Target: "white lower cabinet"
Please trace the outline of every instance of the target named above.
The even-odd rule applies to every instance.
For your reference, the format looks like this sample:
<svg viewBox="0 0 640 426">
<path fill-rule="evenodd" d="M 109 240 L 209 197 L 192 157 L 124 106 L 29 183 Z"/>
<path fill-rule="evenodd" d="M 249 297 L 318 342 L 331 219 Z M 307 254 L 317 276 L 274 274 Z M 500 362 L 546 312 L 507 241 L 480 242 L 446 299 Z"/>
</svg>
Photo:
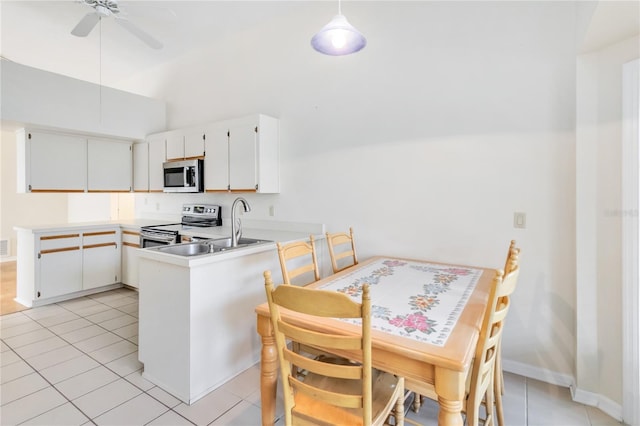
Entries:
<svg viewBox="0 0 640 426">
<path fill-rule="evenodd" d="M 97 230 L 83 233 L 82 260 L 83 258 L 82 273 L 82 286 L 83 290 L 91 289 L 117 283 L 120 282 L 120 244 L 121 238 L 119 229 L 107 229 L 103 230 Z"/>
<path fill-rule="evenodd" d="M 81 237 L 79 233 L 65 233 L 57 234 L 43 235 L 39 237 L 39 251 L 37 255 L 36 287 L 35 298 L 40 299 L 52 298 L 82 290 L 83 281 L 82 264 Z"/>
<path fill-rule="evenodd" d="M 17 301 L 27 306 L 38 306 L 121 286 L 121 231 L 119 226 L 106 226 L 102 227 L 81 228 L 70 230 L 34 232 L 26 229 L 18 229 Z"/>
<path fill-rule="evenodd" d="M 122 230 L 122 283 L 138 289 L 139 284 L 138 271 L 138 250 L 140 246 L 140 234 L 138 231 L 128 230 Z"/>
</svg>

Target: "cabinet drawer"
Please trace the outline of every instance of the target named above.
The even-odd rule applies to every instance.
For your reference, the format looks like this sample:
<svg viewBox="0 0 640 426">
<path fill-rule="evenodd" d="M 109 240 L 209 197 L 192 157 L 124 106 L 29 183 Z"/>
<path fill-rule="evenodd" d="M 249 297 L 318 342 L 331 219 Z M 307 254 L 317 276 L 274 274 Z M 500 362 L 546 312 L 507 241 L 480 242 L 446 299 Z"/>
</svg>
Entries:
<svg viewBox="0 0 640 426">
<path fill-rule="evenodd" d="M 40 252 L 43 253 L 59 252 L 63 251 L 78 250 L 80 247 L 80 234 L 76 233 L 70 233 L 68 234 L 44 235 L 40 236 Z"/>
<path fill-rule="evenodd" d="M 87 232 L 83 233 L 83 248 L 89 248 L 97 246 L 112 245 L 116 245 L 117 241 L 117 231 L 113 230 L 103 230 L 99 231 L 95 231 Z"/>
<path fill-rule="evenodd" d="M 136 231 L 123 230 L 122 233 L 122 242 L 124 246 L 126 246 L 138 248 L 140 247 L 140 233 Z"/>
</svg>

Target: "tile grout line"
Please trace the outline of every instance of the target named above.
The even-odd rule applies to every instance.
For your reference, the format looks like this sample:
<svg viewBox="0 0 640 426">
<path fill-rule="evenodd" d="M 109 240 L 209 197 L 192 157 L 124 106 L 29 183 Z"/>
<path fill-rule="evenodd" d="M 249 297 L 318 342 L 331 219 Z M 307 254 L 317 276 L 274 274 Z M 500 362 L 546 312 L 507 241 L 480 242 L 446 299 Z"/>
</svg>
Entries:
<svg viewBox="0 0 640 426">
<path fill-rule="evenodd" d="M 23 315 L 35 322 L 41 327 L 52 333 L 55 336 L 61 339 L 69 345 L 96 362 L 101 366 L 105 368 L 115 374 L 119 379 L 115 380 L 97 388 L 91 391 L 92 392 L 116 381 L 120 379 L 124 380 L 128 383 L 139 389 L 143 393 L 147 394 L 145 391 L 134 384 L 128 381 L 125 377 L 121 375 L 90 355 L 90 354 L 77 347 L 73 344 L 65 339 L 60 335 L 50 329 L 49 326 L 41 324 L 38 320 L 33 318 L 25 313 Z M 81 413 L 87 418 L 88 418 L 91 423 L 95 425 L 95 423 L 92 418 L 79 408 L 73 401 L 68 398 L 51 382 L 47 378 L 43 376 L 40 370 L 36 368 L 26 359 L 16 352 L 14 348 L 3 339 L 0 339 L 15 355 L 32 369 L 36 373 L 52 388 L 59 394 L 69 403 L 70 403 Z M 93 322 L 63 306 L 58 305 L 56 302 L 54 305 L 74 314 L 81 318 L 85 319 L 95 325 L 99 326 L 107 332 L 111 333 L 115 335 L 121 339 L 126 341 L 130 341 L 129 340 L 117 335 L 110 330 L 108 330 L 98 324 Z M 23 423 L 58 408 L 67 403 L 63 403 L 42 413 L 40 413 L 30 418 L 26 419 L 20 423 Z M 38 392 L 43 389 L 39 389 L 39 390 L 23 396 L 15 400 L 16 401 L 34 394 Z M 90 298 L 90 299 L 109 307 L 110 309 L 114 309 L 123 312 L 116 308 L 103 303 L 94 299 Z M 55 366 L 70 360 L 65 360 L 47 367 L 47 368 Z M 66 380 L 84 373 L 79 373 L 75 375 L 64 379 Z M 167 406 L 160 401 L 157 401 L 165 406 L 169 411 L 171 408 Z M 49 350 L 37 355 L 41 355 L 53 351 Z M 123 357 L 130 355 L 131 354 L 127 354 L 112 361 L 114 361 Z M 50 316 L 44 317 L 39 319 L 47 318 L 55 316 L 55 314 Z M 113 407 L 100 415 L 105 413 L 117 407 Z M 16 380 L 27 375 L 13 379 Z M 117 405 L 119 406 L 123 404 L 128 401 L 126 401 L 121 404 Z M 59 323 L 63 324 L 70 321 Z M 153 398 L 153 395 L 149 395 L 149 396 Z M 18 312 L 23 313 L 23 310 Z M 72 358 L 71 359 L 77 358 L 80 356 Z M 103 347 L 111 346 L 107 345 Z M 103 349 L 99 348 L 95 350 Z M 85 394 L 78 397 L 84 396 Z M 55 324 L 54 326 L 60 324 Z M 90 369 L 89 371 L 94 370 Z M 76 319 L 72 319 L 71 321 Z M 129 342 L 133 344 L 133 342 Z M 136 347 L 139 345 L 135 345 Z"/>
<path fill-rule="evenodd" d="M 164 415 L 170 411 L 192 424 L 196 424 L 164 403 L 144 389 L 126 379 L 127 378 L 100 361 L 96 359 L 82 349 L 78 348 L 72 343 L 68 341 L 61 335 L 50 329 L 51 326 L 43 325 L 37 320 L 25 314 L 25 316 L 53 334 L 55 336 L 60 338 L 68 344 L 72 346 L 91 359 L 97 362 L 99 365 L 89 370 L 66 378 L 64 381 L 100 367 L 103 367 L 115 374 L 119 379 L 114 380 L 75 398 L 76 399 L 102 388 L 121 379 L 140 390 L 141 393 L 119 404 L 100 414 L 98 417 L 103 415 L 119 407 L 137 397 L 143 394 L 148 396 L 164 406 L 167 410 L 160 414 L 158 416 L 146 423 L 147 424 Z M 15 352 L 14 348 L 5 342 L 4 343 L 18 358 L 24 362 L 31 368 L 52 388 L 63 397 L 66 401 L 70 403 L 92 423 L 95 425 L 94 419 L 81 410 L 75 403 L 64 395 L 57 387 L 41 374 L 41 372 L 32 365 L 24 358 L 22 356 Z M 107 332 L 115 335 L 124 341 L 127 341 L 133 344 L 137 347 L 138 345 L 116 334 L 111 330 L 106 329 L 99 324 L 94 322 L 79 314 L 63 306 L 56 304 L 61 308 L 78 316 L 78 317 L 65 322 L 73 321 L 80 318 L 84 319 L 102 328 Z M 41 415 L 45 414 L 66 404 L 65 402 L 44 412 L 27 419 L 20 423 L 26 422 Z M 117 308 L 91 298 L 93 300 L 108 307 L 110 309 L 114 309 L 125 314 L 133 317 L 132 315 Z M 239 404 L 244 400 L 241 399 L 229 409 L 212 421 L 213 422 L 225 414 L 231 409 Z M 39 389 L 39 390 L 23 396 L 15 400 L 16 401 L 34 394 L 43 389 Z M 127 356 L 131 354 L 126 354 L 111 361 L 112 362 Z M 67 361 L 67 360 L 47 367 L 47 368 L 55 366 Z M 51 315 L 51 316 L 40 318 L 40 319 L 52 317 L 56 315 Z M 154 385 L 150 390 L 156 388 L 158 385 Z M 140 370 L 136 370 L 128 374 L 136 372 Z M 110 346 L 106 344 L 103 348 Z M 138 318 L 134 317 L 137 323 Z M 84 326 L 78 329 L 86 328 Z M 49 350 L 42 353 L 50 352 Z M 102 349 L 101 347 L 95 350 Z M 25 377 L 27 375 L 19 377 Z M 64 322 L 59 324 L 64 324 Z"/>
</svg>

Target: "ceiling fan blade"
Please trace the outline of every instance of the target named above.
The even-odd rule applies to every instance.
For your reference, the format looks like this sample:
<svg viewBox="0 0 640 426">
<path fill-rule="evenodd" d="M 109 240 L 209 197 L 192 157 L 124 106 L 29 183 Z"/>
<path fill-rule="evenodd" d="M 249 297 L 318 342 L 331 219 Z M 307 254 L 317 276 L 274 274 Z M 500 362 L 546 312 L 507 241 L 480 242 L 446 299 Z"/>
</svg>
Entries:
<svg viewBox="0 0 640 426">
<path fill-rule="evenodd" d="M 94 12 L 90 12 L 83 18 L 80 21 L 76 26 L 70 33 L 74 35 L 80 37 L 86 37 L 92 30 L 100 20 L 100 15 Z"/>
<path fill-rule="evenodd" d="M 163 44 L 145 32 L 137 26 L 128 20 L 116 17 L 116 21 L 124 28 L 130 32 L 152 48 L 155 49 L 161 49 L 163 46 Z"/>
</svg>

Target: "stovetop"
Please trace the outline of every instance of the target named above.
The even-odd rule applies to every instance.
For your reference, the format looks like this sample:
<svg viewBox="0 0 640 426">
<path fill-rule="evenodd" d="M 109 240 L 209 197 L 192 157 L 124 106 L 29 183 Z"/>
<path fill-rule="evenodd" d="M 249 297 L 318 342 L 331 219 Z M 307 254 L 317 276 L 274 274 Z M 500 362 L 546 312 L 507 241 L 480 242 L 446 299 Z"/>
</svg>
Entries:
<svg viewBox="0 0 640 426">
<path fill-rule="evenodd" d="M 181 223 L 172 223 L 161 225 L 145 226 L 140 229 L 145 230 L 160 231 L 168 233 L 178 233 L 185 230 L 207 227 L 214 227 L 222 225 L 221 216 L 221 207 L 217 205 L 199 204 L 184 204 L 182 210 L 183 215 Z"/>
</svg>

